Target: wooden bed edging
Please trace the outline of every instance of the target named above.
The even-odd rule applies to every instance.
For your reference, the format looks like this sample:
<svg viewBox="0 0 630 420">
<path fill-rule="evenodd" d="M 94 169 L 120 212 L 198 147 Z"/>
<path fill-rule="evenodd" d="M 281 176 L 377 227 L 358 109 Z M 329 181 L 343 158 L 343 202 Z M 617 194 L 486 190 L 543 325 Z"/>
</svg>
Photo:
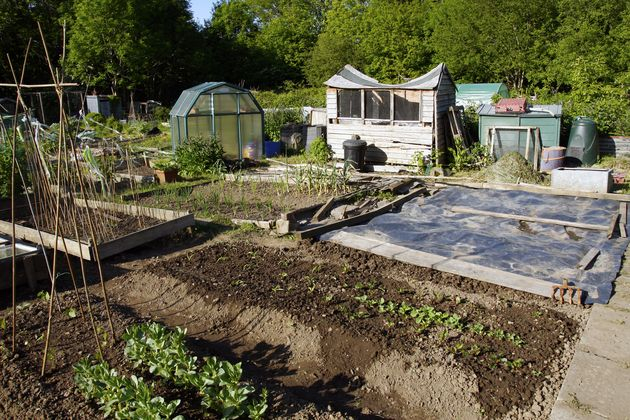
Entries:
<svg viewBox="0 0 630 420">
<path fill-rule="evenodd" d="M 106 209 L 123 213 L 134 216 L 143 215 L 165 221 L 164 222 L 98 245 L 99 257 L 103 259 L 120 253 L 156 239 L 169 235 L 195 224 L 194 215 L 190 213 L 124 204 L 87 200 L 89 207 Z M 55 235 L 41 230 L 41 242 L 38 230 L 16 224 L 16 237 L 49 248 L 54 248 L 55 240 Z M 95 261 L 95 252 L 93 244 L 71 239 L 65 237 L 65 244 L 69 254 L 91 261 Z M 12 234 L 12 223 L 0 220 L 0 232 L 10 235 Z M 63 252 L 64 246 L 62 238 L 57 237 L 57 249 Z M 77 205 L 86 207 L 85 200 L 77 199 Z"/>
<path fill-rule="evenodd" d="M 372 211 L 368 212 L 346 219 L 311 228 L 303 231 L 295 231 L 294 233 L 299 240 L 310 238 L 328 232 L 348 226 L 359 224 L 370 220 L 375 217 L 389 212 L 395 207 L 401 205 L 427 191 L 424 185 L 406 194 L 399 198 Z"/>
<path fill-rule="evenodd" d="M 532 277 L 517 274 L 476 264 L 415 250 L 346 232 L 341 231 L 334 234 L 330 241 L 351 248 L 368 252 L 402 262 L 462 276 L 509 288 L 542 296 L 550 297 L 553 283 Z"/>
</svg>

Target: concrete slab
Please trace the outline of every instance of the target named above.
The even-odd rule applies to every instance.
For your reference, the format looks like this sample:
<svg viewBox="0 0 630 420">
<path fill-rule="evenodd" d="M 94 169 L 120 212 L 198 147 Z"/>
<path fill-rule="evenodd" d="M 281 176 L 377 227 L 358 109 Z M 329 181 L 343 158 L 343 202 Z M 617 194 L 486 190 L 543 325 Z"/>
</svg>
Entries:
<svg viewBox="0 0 630 420">
<path fill-rule="evenodd" d="M 630 367 L 630 312 L 620 311 L 608 306 L 597 305 L 593 310 L 590 317 L 584 334 L 578 346 L 579 350 L 619 363 L 621 367 Z M 630 368 L 627 373 L 628 374 L 627 381 L 630 382 Z"/>
<path fill-rule="evenodd" d="M 630 419 L 630 369 L 621 368 L 618 363 L 593 354 L 577 350 L 550 417 L 554 420 L 585 419 Z"/>
</svg>

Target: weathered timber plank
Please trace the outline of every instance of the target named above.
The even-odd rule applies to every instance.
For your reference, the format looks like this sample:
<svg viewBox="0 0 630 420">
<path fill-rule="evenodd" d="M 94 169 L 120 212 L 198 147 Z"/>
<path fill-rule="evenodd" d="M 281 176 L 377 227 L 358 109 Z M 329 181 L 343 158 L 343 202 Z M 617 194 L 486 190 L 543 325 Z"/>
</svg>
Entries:
<svg viewBox="0 0 630 420">
<path fill-rule="evenodd" d="M 15 227 L 15 231 L 16 239 L 21 239 L 53 249 L 55 244 L 55 235 L 47 232 L 41 231 L 41 242 L 38 230 L 16 224 Z M 91 245 L 66 238 L 65 237 L 66 248 L 71 255 L 80 256 L 82 251 L 85 256 L 90 255 L 90 251 Z M 8 235 L 12 235 L 12 223 L 4 221 L 0 221 L 0 232 Z M 58 236 L 57 241 L 57 248 L 62 251 L 64 250 L 64 246 L 62 238 Z"/>
<path fill-rule="evenodd" d="M 551 293 L 552 283 L 532 277 L 521 275 L 468 262 L 444 257 L 434 254 L 402 247 L 371 238 L 366 238 L 347 232 L 336 232 L 330 241 L 352 248 L 362 250 L 410 264 L 450 273 L 530 293 L 548 297 Z"/>
<path fill-rule="evenodd" d="M 607 233 L 608 239 L 611 239 L 618 224 L 620 219 L 620 215 L 621 214 L 617 213 L 611 218 L 611 220 L 610 224 L 607 229 Z"/>
<path fill-rule="evenodd" d="M 316 222 L 319 222 L 324 214 L 330 210 L 335 201 L 335 197 L 331 197 L 324 205 L 320 207 L 313 217 L 312 220 Z"/>
<path fill-rule="evenodd" d="M 574 191 L 569 191 L 561 189 L 529 184 L 518 184 L 488 183 L 462 182 L 454 180 L 447 180 L 449 181 L 436 182 L 436 186 L 460 186 L 477 189 L 489 189 L 509 191 L 522 191 L 542 194 L 563 196 L 599 199 L 605 199 L 623 202 L 630 202 L 630 194 L 598 193 Z"/>
<path fill-rule="evenodd" d="M 454 206 L 449 210 L 453 212 L 501 218 L 514 220 L 531 222 L 535 223 L 550 224 L 590 230 L 607 231 L 609 230 L 609 226 L 590 224 L 566 221 L 555 219 L 540 218 L 522 215 L 502 213 L 475 209 L 459 206 Z"/>
<path fill-rule="evenodd" d="M 193 213 L 155 225 L 114 240 L 98 245 L 99 258 L 103 259 L 112 256 L 154 240 L 172 234 L 195 224 Z M 94 253 L 92 252 L 91 257 L 94 258 Z"/>
<path fill-rule="evenodd" d="M 577 269 L 582 270 L 586 269 L 597 257 L 600 253 L 600 249 L 596 248 L 591 248 L 578 263 L 576 267 Z"/>
<path fill-rule="evenodd" d="M 387 213 L 393 208 L 403 204 L 408 201 L 427 191 L 424 187 L 416 189 L 401 197 L 372 211 L 363 214 L 309 229 L 302 231 L 296 231 L 295 233 L 299 240 L 305 239 L 320 235 L 327 232 L 345 227 L 363 223 L 377 216 Z"/>
</svg>

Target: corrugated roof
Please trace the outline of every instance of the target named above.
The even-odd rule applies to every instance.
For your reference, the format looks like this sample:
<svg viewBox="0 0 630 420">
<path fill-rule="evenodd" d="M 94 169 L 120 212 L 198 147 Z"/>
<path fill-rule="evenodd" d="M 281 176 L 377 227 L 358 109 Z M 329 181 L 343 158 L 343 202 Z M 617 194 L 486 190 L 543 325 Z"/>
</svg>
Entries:
<svg viewBox="0 0 630 420">
<path fill-rule="evenodd" d="M 372 78 L 362 73 L 350 65 L 347 65 L 336 74 L 326 81 L 325 84 L 330 87 L 344 89 L 374 89 L 372 88 L 399 89 L 431 90 L 436 88 L 439 84 L 442 74 L 446 73 L 450 77 L 446 66 L 442 63 L 427 73 L 413 80 L 400 84 L 383 84 Z"/>
<path fill-rule="evenodd" d="M 498 93 L 502 90 L 507 91 L 507 86 L 503 83 L 466 83 L 462 84 L 457 84 L 458 94 L 466 95 L 467 94 L 488 94 L 492 95 Z"/>
<path fill-rule="evenodd" d="M 547 117 L 558 117 L 562 115 L 562 105 L 557 104 L 545 105 L 529 105 L 527 113 L 517 114 L 496 114 L 494 105 L 490 104 L 482 104 L 477 111 L 478 115 L 489 116 L 512 116 L 517 115 L 522 118 Z"/>
</svg>

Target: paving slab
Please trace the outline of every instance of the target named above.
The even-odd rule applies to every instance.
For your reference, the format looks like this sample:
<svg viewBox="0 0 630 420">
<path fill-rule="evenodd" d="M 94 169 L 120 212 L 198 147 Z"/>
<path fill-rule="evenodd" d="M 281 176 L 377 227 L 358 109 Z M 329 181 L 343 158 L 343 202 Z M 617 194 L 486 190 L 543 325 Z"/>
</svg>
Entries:
<svg viewBox="0 0 630 420">
<path fill-rule="evenodd" d="M 554 420 L 583 419 L 611 419 L 630 420 L 630 292 L 624 285 L 627 277 L 623 276 L 623 280 L 616 283 L 617 288 L 608 305 L 594 305 L 590 317 L 553 408 L 550 418 Z"/>
</svg>

